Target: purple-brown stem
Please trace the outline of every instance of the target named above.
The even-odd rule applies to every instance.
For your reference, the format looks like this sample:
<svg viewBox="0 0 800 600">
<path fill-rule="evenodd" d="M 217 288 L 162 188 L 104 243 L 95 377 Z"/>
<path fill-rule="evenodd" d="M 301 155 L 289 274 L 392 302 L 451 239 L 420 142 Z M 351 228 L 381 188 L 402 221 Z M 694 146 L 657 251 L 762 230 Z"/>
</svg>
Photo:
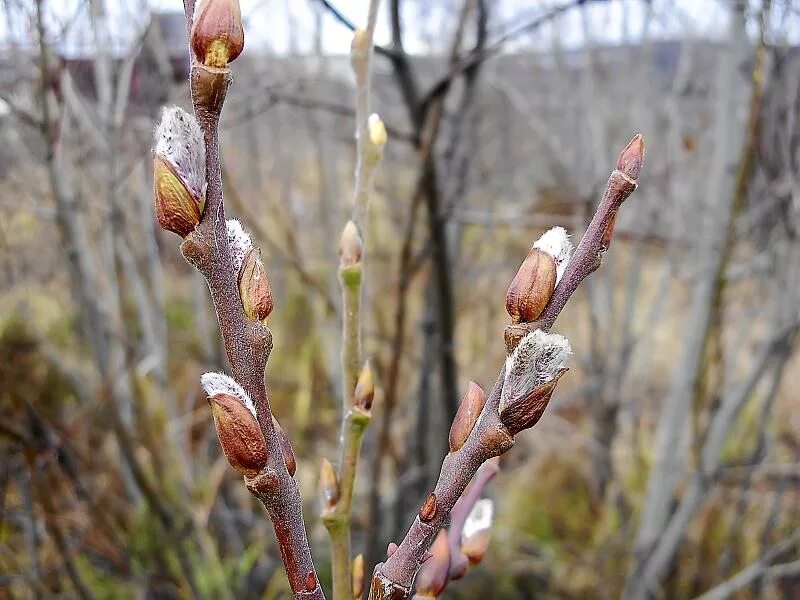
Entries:
<svg viewBox="0 0 800 600">
<path fill-rule="evenodd" d="M 436 507 L 432 518 L 423 522 L 417 516 L 402 542 L 386 561 L 376 566 L 370 591 L 370 600 L 402 600 L 410 595 L 414 579 L 425 553 L 446 521 L 467 486 L 484 462 L 509 450 L 513 446 L 514 440 L 499 420 L 499 402 L 505 370 L 503 366 L 478 422 L 463 447 L 445 457 L 435 489 Z M 525 334 L 536 329 L 549 330 L 569 298 L 583 280 L 599 267 L 608 240 L 606 234 L 621 205 L 636 188 L 636 182 L 642 166 L 644 147 L 642 137 L 637 134 L 620 154 L 616 167 L 609 179 L 599 206 L 571 259 L 545 310 L 536 322 L 508 326 L 506 333 L 506 342 L 510 353 Z"/>
<path fill-rule="evenodd" d="M 434 490 L 436 505 L 432 517 L 424 522 L 417 516 L 403 540 L 392 555 L 383 563 L 376 566 L 369 598 L 373 600 L 402 599 L 410 595 L 414 578 L 426 552 L 438 533 L 449 517 L 453 508 L 478 470 L 484 462 L 507 451 L 513 444 L 513 440 L 500 421 L 498 408 L 504 373 L 503 368 L 488 399 L 480 420 L 462 448 L 445 456 L 438 481 Z"/>
<path fill-rule="evenodd" d="M 207 181 L 206 202 L 202 221 L 180 246 L 184 255 L 206 278 L 217 315 L 220 329 L 234 379 L 243 387 L 253 401 L 268 450 L 268 465 L 255 477 L 247 481 L 247 487 L 264 505 L 272 521 L 292 593 L 298 599 L 324 599 L 313 564 L 303 520 L 301 498 L 297 484 L 286 468 L 278 434 L 274 426 L 264 378 L 266 363 L 272 347 L 272 336 L 266 326 L 248 319 L 244 312 L 238 289 L 238 274 L 234 269 L 229 248 L 223 198 L 219 142 L 219 120 L 225 94 L 230 83 L 229 70 L 208 68 L 193 62 L 191 78 L 192 96 L 196 117 L 203 132 L 206 150 L 206 173 Z M 191 23 L 188 10 L 194 3 L 187 1 L 187 22 Z"/>
</svg>

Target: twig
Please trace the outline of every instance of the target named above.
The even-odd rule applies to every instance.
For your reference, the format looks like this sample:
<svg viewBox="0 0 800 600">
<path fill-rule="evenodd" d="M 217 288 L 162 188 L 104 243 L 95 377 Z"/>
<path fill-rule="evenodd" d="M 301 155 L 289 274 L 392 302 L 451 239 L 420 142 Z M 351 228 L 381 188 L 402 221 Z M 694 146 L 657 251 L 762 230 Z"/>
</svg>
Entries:
<svg viewBox="0 0 800 600">
<path fill-rule="evenodd" d="M 362 438 L 370 419 L 371 389 L 366 404 L 355 397 L 362 363 L 361 336 L 361 297 L 363 284 L 364 238 L 366 233 L 369 200 L 373 183 L 374 170 L 380 159 L 385 136 L 382 123 L 375 123 L 382 131 L 370 132 L 370 89 L 373 36 L 376 23 L 379 0 L 370 0 L 366 30 L 356 30 L 351 49 L 351 61 L 356 81 L 356 127 L 357 161 L 355 175 L 354 203 L 351 221 L 345 226 L 340 253 L 339 277 L 342 290 L 342 329 L 343 335 L 341 355 L 342 375 L 342 418 L 339 465 L 336 481 L 328 483 L 336 487 L 335 502 L 329 497 L 322 519 L 330 535 L 333 576 L 333 595 L 336 600 L 344 600 L 353 597 L 350 527 L 354 486 Z M 369 367 L 364 368 L 365 385 L 372 385 Z M 374 133 L 382 133 L 383 139 L 375 138 Z"/>
<path fill-rule="evenodd" d="M 188 235 L 181 247 L 183 254 L 206 278 L 217 315 L 224 344 L 234 378 L 245 390 L 255 405 L 258 423 L 265 439 L 268 455 L 267 465 L 257 476 L 247 480 L 248 489 L 262 502 L 272 520 L 288 580 L 295 598 L 324 598 L 314 567 L 306 535 L 298 485 L 288 472 L 279 435 L 275 428 L 264 379 L 265 366 L 272 346 L 272 337 L 266 325 L 247 319 L 238 290 L 237 273 L 232 263 L 226 227 L 221 174 L 219 135 L 219 119 L 231 78 L 229 68 L 206 67 L 193 60 L 191 79 L 192 99 L 196 116 L 204 137 L 206 156 L 206 200 L 202 219 L 193 232 Z M 187 26 L 191 28 L 189 11 L 192 1 L 187 3 Z"/>
<path fill-rule="evenodd" d="M 463 446 L 444 457 L 440 474 L 433 492 L 429 495 L 402 542 L 386 562 L 375 566 L 369 600 L 400 600 L 408 597 L 411 593 L 414 578 L 427 550 L 442 527 L 450 516 L 452 510 L 473 477 L 484 462 L 507 451 L 513 446 L 514 440 L 500 418 L 500 398 L 506 372 L 505 363 L 475 426 Z M 609 225 L 624 200 L 635 190 L 642 163 L 644 148 L 641 136 L 637 135 L 621 153 L 600 204 L 561 280 L 539 320 L 533 323 L 509 326 L 506 330 L 517 331 L 523 337 L 524 333 L 537 329 L 549 329 L 566 302 L 582 280 L 599 267 L 602 254 L 609 244 L 612 230 Z M 514 346 L 507 335 L 509 354 Z"/>
</svg>

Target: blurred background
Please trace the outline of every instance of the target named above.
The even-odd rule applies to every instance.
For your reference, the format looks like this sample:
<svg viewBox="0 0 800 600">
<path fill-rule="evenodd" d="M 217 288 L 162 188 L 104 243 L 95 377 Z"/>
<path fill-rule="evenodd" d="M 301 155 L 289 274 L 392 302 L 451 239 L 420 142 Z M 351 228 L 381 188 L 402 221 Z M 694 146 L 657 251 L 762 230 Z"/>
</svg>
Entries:
<svg viewBox="0 0 800 600">
<path fill-rule="evenodd" d="M 565 225 L 578 240 L 620 151 L 635 132 L 643 133 L 648 150 L 638 191 L 625 203 L 604 265 L 581 286 L 553 329 L 570 337 L 575 355 L 541 424 L 521 435 L 487 490 L 497 509 L 486 559 L 447 590 L 453 598 L 617 598 L 646 580 L 664 597 L 800 598 L 800 238 L 800 0 L 383 0 L 376 35 L 372 104 L 390 130 L 368 222 L 365 345 L 380 384 L 357 478 L 353 550 L 367 554 L 368 570 L 402 534 L 438 474 L 452 416 L 469 379 L 490 388 L 504 358 L 505 290 L 532 243 L 550 226 Z M 152 134 L 162 105 L 188 106 L 186 26 L 180 0 L 1 0 L 0 16 L 0 598 L 179 598 L 201 593 L 212 598 L 286 598 L 289 593 L 269 522 L 220 451 L 198 376 L 227 366 L 204 280 L 180 257 L 178 238 L 157 228 L 152 201 Z M 354 96 L 349 59 L 350 27 L 366 19 L 365 0 L 241 0 L 247 40 L 223 114 L 223 170 L 228 215 L 240 218 L 262 247 L 277 305 L 268 322 L 275 339 L 267 374 L 273 407 L 294 445 L 312 549 L 323 580 L 329 577 L 328 543 L 316 490 L 320 459 L 336 457 L 339 413 L 340 298 L 336 273 L 338 237 L 352 207 Z"/>
</svg>

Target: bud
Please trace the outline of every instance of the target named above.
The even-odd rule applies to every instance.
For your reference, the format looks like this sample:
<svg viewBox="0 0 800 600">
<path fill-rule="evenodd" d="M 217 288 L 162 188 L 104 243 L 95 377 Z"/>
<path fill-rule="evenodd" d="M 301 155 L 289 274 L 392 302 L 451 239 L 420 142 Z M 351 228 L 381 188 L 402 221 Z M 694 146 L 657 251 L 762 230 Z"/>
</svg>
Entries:
<svg viewBox="0 0 800 600">
<path fill-rule="evenodd" d="M 484 406 L 486 402 L 484 391 L 479 385 L 474 382 L 470 381 L 452 423 L 449 434 L 449 446 L 450 452 L 455 452 L 461 448 L 467 440 L 479 418 Z"/>
<path fill-rule="evenodd" d="M 373 145 L 380 150 L 382 150 L 386 143 L 388 138 L 387 132 L 384 124 L 378 114 L 374 113 L 369 116 L 368 125 L 369 138 Z"/>
<path fill-rule="evenodd" d="M 264 321 L 273 310 L 274 303 L 271 289 L 264 265 L 261 259 L 261 248 L 252 248 L 245 256 L 239 274 L 239 291 L 245 313 L 250 320 L 257 321 Z"/>
<path fill-rule="evenodd" d="M 607 250 L 610 246 L 612 240 L 616 222 L 619 212 L 614 212 L 605 228 L 601 241 L 602 246 Z"/>
<path fill-rule="evenodd" d="M 431 492 L 426 499 L 418 511 L 418 515 L 421 521 L 425 523 L 430 522 L 436 514 L 437 508 L 437 499 L 435 493 Z"/>
<path fill-rule="evenodd" d="M 309 592 L 315 591 L 317 589 L 318 583 L 316 575 L 314 571 L 310 571 L 306 574 L 305 583 L 305 590 Z"/>
<path fill-rule="evenodd" d="M 339 499 L 339 487 L 336 473 L 334 468 L 328 459 L 323 458 L 321 466 L 320 477 L 320 489 L 325 509 L 333 509 L 336 505 Z"/>
<path fill-rule="evenodd" d="M 245 231 L 240 221 L 236 219 L 229 219 L 225 221 L 228 238 L 228 244 L 234 271 L 238 276 L 241 272 L 241 268 L 245 257 L 253 247 L 252 241 L 249 234 Z"/>
<path fill-rule="evenodd" d="M 363 250 L 363 243 L 357 225 L 350 219 L 345 226 L 342 233 L 339 247 L 340 269 L 346 269 L 355 266 L 361 262 Z"/>
<path fill-rule="evenodd" d="M 447 531 L 443 528 L 438 534 L 430 549 L 430 558 L 423 562 L 416 579 L 416 599 L 434 599 L 439 597 L 443 592 L 447 584 L 449 577 L 450 552 Z"/>
<path fill-rule="evenodd" d="M 372 372 L 369 362 L 365 362 L 357 381 L 357 384 L 355 389 L 353 403 L 355 407 L 360 409 L 365 412 L 370 412 L 373 401 L 375 390 Z"/>
<path fill-rule="evenodd" d="M 643 139 L 640 134 L 636 134 L 620 154 L 616 165 L 616 169 L 634 182 L 638 179 L 642 167 L 645 149 Z"/>
<path fill-rule="evenodd" d="M 254 477 L 266 466 L 268 457 L 265 440 L 256 420 L 252 414 L 241 402 L 238 398 L 225 394 L 218 394 L 208 398 L 212 411 L 215 425 L 220 443 L 224 453 L 230 464 L 245 477 Z"/>
<path fill-rule="evenodd" d="M 556 266 L 553 257 L 543 251 L 536 248 L 532 248 L 517 272 L 508 289 L 506 297 L 506 308 L 514 323 L 534 321 L 543 311 L 550 299 L 555 288 L 556 276 Z"/>
<path fill-rule="evenodd" d="M 396 551 L 398 549 L 398 545 L 394 542 L 390 542 L 387 546 L 387 552 L 386 550 L 387 558 L 388 558 L 392 556 Z"/>
<path fill-rule="evenodd" d="M 524 337 L 506 361 L 504 378 L 499 405 L 500 420 L 512 436 L 535 425 L 541 417 L 555 388 L 556 383 L 566 370 L 565 365 L 571 350 L 569 342 L 565 337 L 537 330 Z"/>
<path fill-rule="evenodd" d="M 191 46 L 197 60 L 205 66 L 220 68 L 224 68 L 239 56 L 244 46 L 244 36 L 240 8 L 238 0 L 204 0 L 197 10 L 191 32 Z"/>
<path fill-rule="evenodd" d="M 365 567 L 363 554 L 359 554 L 353 559 L 351 571 L 351 586 L 353 598 L 360 599 L 363 595 L 365 584 Z"/>
<path fill-rule="evenodd" d="M 272 420 L 278 439 L 285 465 L 290 476 L 294 476 L 297 466 L 295 457 L 292 446 L 288 437 L 273 414 Z"/>
<path fill-rule="evenodd" d="M 190 233 L 200 221 L 203 213 L 206 182 L 205 171 L 205 149 L 201 130 L 195 118 L 178 107 L 168 107 L 163 110 L 161 120 L 156 130 L 154 154 L 154 185 L 155 205 L 157 220 L 162 228 L 184 237 Z"/>
<path fill-rule="evenodd" d="M 491 526 L 493 517 L 493 502 L 489 499 L 482 499 L 475 503 L 463 526 L 461 544 L 461 552 L 466 555 L 472 565 L 479 563 L 485 555 L 489 547 Z"/>
</svg>

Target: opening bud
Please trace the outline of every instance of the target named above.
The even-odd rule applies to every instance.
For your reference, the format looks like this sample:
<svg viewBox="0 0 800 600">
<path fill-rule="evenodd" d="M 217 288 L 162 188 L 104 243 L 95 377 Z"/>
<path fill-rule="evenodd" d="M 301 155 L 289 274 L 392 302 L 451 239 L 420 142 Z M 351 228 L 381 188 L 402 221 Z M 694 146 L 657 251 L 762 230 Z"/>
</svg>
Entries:
<svg viewBox="0 0 800 600">
<path fill-rule="evenodd" d="M 274 304 L 272 292 L 265 268 L 261 259 L 261 248 L 253 248 L 248 251 L 243 260 L 239 274 L 239 291 L 244 311 L 248 318 L 254 321 L 264 321 L 273 310 Z"/>
<path fill-rule="evenodd" d="M 470 564 L 475 565 L 481 561 L 489 548 L 491 527 L 494 509 L 492 499 L 483 499 L 476 502 L 466 520 L 462 530 L 461 551 L 469 560 Z"/>
<path fill-rule="evenodd" d="M 449 434 L 449 448 L 451 452 L 455 452 L 461 448 L 467 440 L 479 418 L 486 402 L 485 394 L 482 388 L 474 382 L 470 381 L 467 389 L 462 399 L 451 426 Z"/>
<path fill-rule="evenodd" d="M 267 465 L 268 455 L 265 440 L 255 417 L 239 398 L 225 393 L 220 393 L 207 398 L 210 404 L 219 441 L 225 455 L 231 465 L 245 477 L 254 477 Z"/>
<path fill-rule="evenodd" d="M 568 233 L 563 227 L 557 226 L 546 231 L 534 244 L 533 247 L 541 250 L 552 256 L 556 264 L 556 285 L 559 283 L 565 271 L 573 252 L 573 246 Z"/>
<path fill-rule="evenodd" d="M 339 487 L 336 473 L 334 468 L 328 459 L 323 458 L 321 466 L 320 477 L 320 490 L 325 510 L 330 510 L 335 507 L 339 499 Z"/>
<path fill-rule="evenodd" d="M 192 232 L 202 218 L 205 194 L 205 148 L 201 131 L 194 117 L 179 107 L 168 107 L 163 110 L 162 118 L 156 130 L 154 154 L 154 188 L 156 216 L 160 226 L 164 229 L 185 237 Z"/>
<path fill-rule="evenodd" d="M 353 598 L 360 599 L 363 595 L 365 584 L 365 567 L 363 554 L 359 554 L 353 559 L 351 571 L 351 585 Z"/>
<path fill-rule="evenodd" d="M 373 113 L 369 116 L 368 123 L 368 127 L 369 137 L 372 144 L 380 150 L 382 150 L 388 139 L 388 135 L 384 124 L 377 113 Z"/>
<path fill-rule="evenodd" d="M 287 435 L 282 428 L 273 414 L 272 420 L 278 439 L 285 465 L 290 476 L 295 476 L 297 464 L 291 443 Z"/>
<path fill-rule="evenodd" d="M 198 62 L 210 67 L 224 68 L 241 54 L 244 46 L 244 36 L 239 0 L 203 0 L 197 10 L 191 32 L 191 44 L 192 50 Z"/>
<path fill-rule="evenodd" d="M 449 579 L 450 551 L 447 530 L 441 529 L 429 551 L 431 557 L 423 562 L 416 579 L 416 593 L 415 598 L 424 599 L 435 599 L 442 595 Z"/>
<path fill-rule="evenodd" d="M 643 139 L 640 134 L 636 134 L 620 154 L 616 166 L 616 170 L 619 171 L 634 182 L 638 179 L 642 167 L 645 149 Z"/>
<path fill-rule="evenodd" d="M 345 269 L 353 267 L 361 262 L 363 251 L 363 242 L 357 226 L 351 219 L 346 223 L 341 236 L 339 248 L 340 268 Z"/>
<path fill-rule="evenodd" d="M 368 360 L 364 365 L 360 373 L 355 390 L 353 403 L 355 407 L 360 409 L 365 412 L 370 412 L 373 401 L 375 392 L 374 382 L 371 368 Z"/>
<path fill-rule="evenodd" d="M 523 338 L 514 351 L 506 360 L 505 372 L 499 407 L 500 420 L 512 436 L 535 425 L 541 417 L 551 397 L 559 378 L 566 372 L 565 365 L 571 350 L 569 342 L 565 337 L 536 330 Z"/>
<path fill-rule="evenodd" d="M 240 221 L 236 219 L 228 219 L 226 222 L 229 248 L 233 265 L 234 271 L 237 275 L 241 273 L 241 269 L 244 259 L 247 254 L 253 247 L 252 241 L 249 234 L 245 231 Z"/>
</svg>

